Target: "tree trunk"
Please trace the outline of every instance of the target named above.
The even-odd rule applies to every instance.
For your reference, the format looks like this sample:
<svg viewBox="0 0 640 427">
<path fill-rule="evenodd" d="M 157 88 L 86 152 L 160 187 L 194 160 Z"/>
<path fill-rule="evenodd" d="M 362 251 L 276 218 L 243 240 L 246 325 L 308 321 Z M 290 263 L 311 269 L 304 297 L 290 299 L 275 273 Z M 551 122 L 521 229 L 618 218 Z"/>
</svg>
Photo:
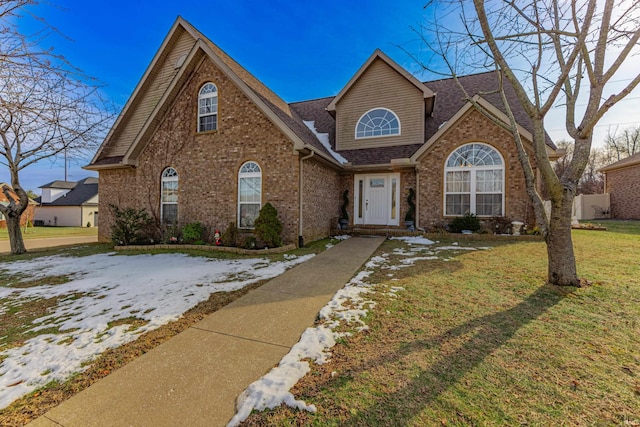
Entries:
<svg viewBox="0 0 640 427">
<path fill-rule="evenodd" d="M 548 257 L 548 280 L 550 284 L 561 286 L 580 286 L 580 281 L 577 274 L 574 250 L 572 241 L 571 228 L 573 200 L 574 197 L 572 192 L 566 189 L 561 200 L 552 202 L 548 233 L 545 237 Z"/>
<path fill-rule="evenodd" d="M 10 216 L 6 216 L 6 220 L 11 249 L 11 253 L 15 255 L 25 253 L 26 251 L 20 225 L 20 216 L 8 215 Z"/>
</svg>

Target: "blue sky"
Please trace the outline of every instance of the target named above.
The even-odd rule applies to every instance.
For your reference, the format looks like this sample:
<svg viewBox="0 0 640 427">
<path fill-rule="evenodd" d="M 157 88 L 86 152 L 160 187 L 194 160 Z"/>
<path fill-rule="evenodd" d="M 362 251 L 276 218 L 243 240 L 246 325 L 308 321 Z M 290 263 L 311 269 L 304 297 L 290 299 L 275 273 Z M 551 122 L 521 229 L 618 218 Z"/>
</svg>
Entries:
<svg viewBox="0 0 640 427">
<path fill-rule="evenodd" d="M 416 53 L 420 51 L 421 43 L 412 28 L 422 24 L 424 0 L 396 0 L 392 2 L 379 0 L 360 1 L 326 0 L 322 2 L 273 0 L 267 3 L 250 0 L 220 1 L 114 0 L 102 2 L 87 0 L 53 0 L 56 6 L 42 5 L 33 10 L 66 37 L 54 35 L 46 41 L 75 66 L 104 83 L 107 96 L 119 107 L 124 105 L 177 16 L 181 15 L 284 99 L 289 102 L 335 95 L 377 47 L 424 81 L 440 77 L 418 72 L 420 68 L 403 49 Z M 39 192 L 38 186 L 64 177 L 63 163 L 44 162 L 24 170 L 21 179 L 23 187 Z M 609 113 L 601 123 L 630 123 L 638 120 L 640 105 L 637 100 L 630 100 L 615 114 Z M 80 169 L 90 158 L 70 166 L 69 180 L 77 180 L 96 174 Z M 546 124 L 554 140 L 564 138 L 561 121 Z M 0 181 L 9 181 L 8 172 L 0 169 Z"/>
</svg>

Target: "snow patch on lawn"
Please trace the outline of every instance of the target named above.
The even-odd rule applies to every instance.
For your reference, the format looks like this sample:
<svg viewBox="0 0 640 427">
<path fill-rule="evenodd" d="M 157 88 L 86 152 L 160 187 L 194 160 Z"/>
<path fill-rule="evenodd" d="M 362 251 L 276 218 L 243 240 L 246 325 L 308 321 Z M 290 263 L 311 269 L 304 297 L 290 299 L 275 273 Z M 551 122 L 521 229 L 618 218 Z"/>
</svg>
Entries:
<svg viewBox="0 0 640 427">
<path fill-rule="evenodd" d="M 234 291 L 254 282 L 279 276 L 287 269 L 312 257 L 308 255 L 303 257 L 285 256 L 285 261 L 274 262 L 264 259 L 219 260 L 178 254 L 119 256 L 112 254 L 98 254 L 85 257 L 52 256 L 2 264 L 5 275 L 28 271 L 28 280 L 64 275 L 70 277 L 70 281 L 64 284 L 35 286 L 27 288 L 0 287 L 0 299 L 10 299 L 12 305 L 31 300 L 58 297 L 63 298 L 48 314 L 34 321 L 35 326 L 29 332 L 55 327 L 60 333 L 39 335 L 25 341 L 23 345 L 0 352 L 0 356 L 6 357 L 0 365 L 0 410 L 16 399 L 54 380 L 63 381 L 74 373 L 83 370 L 83 364 L 106 350 L 134 340 L 141 334 L 177 319 L 185 312 L 207 298 L 213 293 Z M 131 317 L 148 322 L 134 330 L 127 324 L 110 327 L 110 322 Z M 8 308 L 1 304 L 0 312 Z"/>
</svg>

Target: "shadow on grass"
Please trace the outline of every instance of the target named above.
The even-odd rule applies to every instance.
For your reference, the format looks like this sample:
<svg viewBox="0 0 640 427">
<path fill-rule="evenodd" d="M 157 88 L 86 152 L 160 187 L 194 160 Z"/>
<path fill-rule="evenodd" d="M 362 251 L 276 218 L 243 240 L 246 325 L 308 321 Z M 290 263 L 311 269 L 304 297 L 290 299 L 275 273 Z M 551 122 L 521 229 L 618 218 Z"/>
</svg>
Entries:
<svg viewBox="0 0 640 427">
<path fill-rule="evenodd" d="M 380 396 L 366 408 L 351 414 L 341 425 L 349 426 L 372 425 L 387 425 L 390 419 L 394 419 L 394 425 L 404 425 L 412 422 L 413 418 L 421 413 L 423 409 L 454 385 L 467 373 L 480 364 L 484 359 L 506 343 L 521 328 L 537 318 L 551 307 L 557 304 L 568 294 L 574 292 L 575 288 L 560 289 L 549 284 L 541 287 L 516 306 L 508 310 L 474 319 L 433 338 L 408 343 L 393 357 L 388 355 L 378 362 L 383 364 L 426 349 L 438 349 L 455 347 L 455 343 L 461 343 L 446 354 L 441 353 L 428 369 L 422 369 L 401 389 L 396 392 Z M 369 366 L 377 364 L 373 362 Z"/>
</svg>

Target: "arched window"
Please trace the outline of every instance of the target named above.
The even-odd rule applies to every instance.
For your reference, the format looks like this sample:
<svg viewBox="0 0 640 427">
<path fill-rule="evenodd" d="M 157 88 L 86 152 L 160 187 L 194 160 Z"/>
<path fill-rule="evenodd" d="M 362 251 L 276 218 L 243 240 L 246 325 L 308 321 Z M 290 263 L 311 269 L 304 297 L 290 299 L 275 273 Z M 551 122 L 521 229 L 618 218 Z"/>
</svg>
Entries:
<svg viewBox="0 0 640 427">
<path fill-rule="evenodd" d="M 459 216 L 470 213 L 480 216 L 504 216 L 504 162 L 498 151 L 488 145 L 479 143 L 472 143 L 461 146 L 448 157 L 445 167 L 445 215 L 452 216 Z"/>
<path fill-rule="evenodd" d="M 163 171 L 161 181 L 161 223 L 171 225 L 177 223 L 178 215 L 178 172 L 172 167 L 168 167 Z"/>
<path fill-rule="evenodd" d="M 357 124 L 355 138 L 365 138 L 383 136 L 396 135 L 400 135 L 400 121 L 394 112 L 385 108 L 377 108 L 369 111 L 362 115 Z"/>
<path fill-rule="evenodd" d="M 206 83 L 200 90 L 198 98 L 198 131 L 203 132 L 215 130 L 217 129 L 218 101 L 218 94 L 217 87 L 212 83 Z"/>
<path fill-rule="evenodd" d="M 239 170 L 238 181 L 238 220 L 239 228 L 253 228 L 255 219 L 258 217 L 261 206 L 262 180 L 262 173 L 258 164 L 252 161 L 243 164 Z"/>
</svg>

